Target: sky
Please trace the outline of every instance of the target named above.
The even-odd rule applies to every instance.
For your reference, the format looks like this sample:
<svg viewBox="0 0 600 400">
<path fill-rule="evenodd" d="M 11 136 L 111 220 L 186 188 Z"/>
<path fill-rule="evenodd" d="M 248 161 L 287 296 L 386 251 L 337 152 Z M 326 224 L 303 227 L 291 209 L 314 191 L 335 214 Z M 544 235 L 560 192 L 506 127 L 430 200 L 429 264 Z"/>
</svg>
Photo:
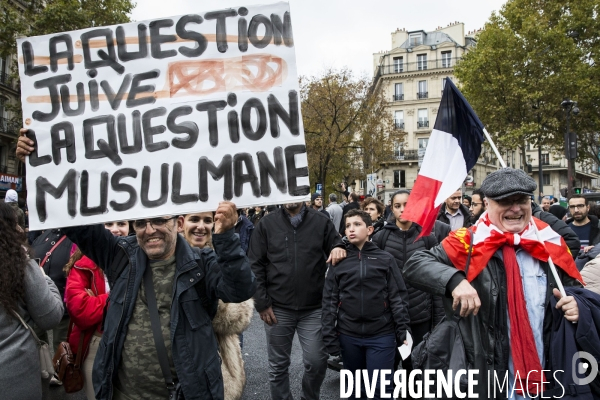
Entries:
<svg viewBox="0 0 600 400">
<path fill-rule="evenodd" d="M 433 31 L 439 26 L 444 27 L 457 21 L 465 23 L 465 33 L 482 28 L 493 12 L 500 9 L 507 0 L 366 0 L 289 0 L 296 52 L 297 71 L 299 75 L 310 76 L 319 75 L 329 68 L 339 69 L 345 67 L 351 69 L 355 76 L 373 76 L 373 53 L 391 49 L 391 33 L 397 29 Z M 132 19 L 136 21 L 174 16 L 195 12 L 202 12 L 218 10 L 226 8 L 271 3 L 275 1 L 213 0 L 137 0 L 137 5 L 132 14 Z"/>
</svg>

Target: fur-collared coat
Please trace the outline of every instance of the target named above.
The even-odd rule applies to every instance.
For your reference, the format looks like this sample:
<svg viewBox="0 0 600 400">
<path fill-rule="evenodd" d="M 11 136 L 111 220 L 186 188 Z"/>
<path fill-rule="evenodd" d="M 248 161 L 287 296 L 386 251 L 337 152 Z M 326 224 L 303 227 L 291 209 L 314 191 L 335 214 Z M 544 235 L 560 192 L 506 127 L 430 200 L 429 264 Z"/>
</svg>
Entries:
<svg viewBox="0 0 600 400">
<path fill-rule="evenodd" d="M 253 314 L 254 304 L 253 300 L 250 299 L 241 303 L 225 303 L 219 300 L 218 309 L 216 314 L 212 322 L 213 328 L 218 342 L 219 350 L 222 360 L 221 366 L 224 386 L 224 400 L 238 400 L 241 398 L 246 381 L 244 366 L 239 339 L 239 335 L 248 328 Z"/>
</svg>

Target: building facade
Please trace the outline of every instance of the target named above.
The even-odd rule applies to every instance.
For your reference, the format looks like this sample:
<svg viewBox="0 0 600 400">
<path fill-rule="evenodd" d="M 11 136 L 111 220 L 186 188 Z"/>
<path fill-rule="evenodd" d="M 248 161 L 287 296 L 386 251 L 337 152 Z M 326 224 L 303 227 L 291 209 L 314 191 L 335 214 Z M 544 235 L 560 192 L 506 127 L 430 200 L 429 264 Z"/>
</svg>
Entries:
<svg viewBox="0 0 600 400">
<path fill-rule="evenodd" d="M 412 189 L 416 179 L 429 139 L 434 124 L 446 79 L 450 79 L 459 86 L 454 74 L 454 67 L 459 59 L 476 44 L 476 31 L 465 34 L 463 23 L 456 22 L 430 32 L 397 30 L 391 34 L 392 44 L 391 50 L 373 54 L 374 80 L 375 87 L 382 90 L 388 100 L 388 108 L 394 119 L 395 128 L 405 133 L 405 140 L 396 144 L 393 156 L 387 161 L 381 163 L 381 168 L 377 170 L 377 195 L 387 203 L 392 193 L 399 189 Z M 562 154 L 555 154 L 551 151 L 542 150 L 543 184 L 542 194 L 559 197 L 560 190 L 567 187 L 567 161 Z M 469 172 L 463 188 L 467 194 L 478 188 L 487 175 L 501 167 L 497 157 L 485 143 L 480 157 L 474 168 Z M 526 169 L 538 182 L 538 150 L 534 147 L 527 147 L 526 152 L 527 163 L 523 163 L 521 155 L 518 151 L 501 152 L 501 156 L 509 167 Z M 592 179 L 598 178 L 592 169 L 576 164 L 576 181 L 574 187 L 592 188 Z"/>
<path fill-rule="evenodd" d="M 20 125 L 15 121 L 16 117 L 9 109 L 11 104 L 14 105 L 21 101 L 18 83 L 13 77 L 13 72 L 17 72 L 16 65 L 16 55 L 12 56 L 0 57 L 0 199 L 3 199 L 7 190 L 12 188 L 18 191 L 20 196 L 25 196 L 24 191 L 24 165 L 18 161 L 15 155 L 16 143 L 18 138 Z M 13 0 L 12 4 L 18 9 L 23 9 L 26 5 L 22 2 Z"/>
<path fill-rule="evenodd" d="M 392 50 L 374 54 L 374 85 L 385 93 L 388 102 L 390 113 L 394 119 L 394 128 L 406 133 L 404 141 L 396 144 L 394 153 L 390 160 L 382 163 L 380 168 L 377 172 L 380 182 L 377 194 L 386 201 L 393 192 L 401 188 L 409 189 L 413 187 L 434 124 L 446 79 L 456 82 L 453 71 L 457 62 L 475 43 L 474 35 L 465 35 L 463 23 L 455 22 L 444 28 L 440 27 L 433 32 L 397 30 L 391 34 L 392 42 Z M 490 162 L 485 162 L 483 158 L 469 174 L 468 189 L 473 189 L 479 186 L 487 174 L 497 168 Z"/>
</svg>

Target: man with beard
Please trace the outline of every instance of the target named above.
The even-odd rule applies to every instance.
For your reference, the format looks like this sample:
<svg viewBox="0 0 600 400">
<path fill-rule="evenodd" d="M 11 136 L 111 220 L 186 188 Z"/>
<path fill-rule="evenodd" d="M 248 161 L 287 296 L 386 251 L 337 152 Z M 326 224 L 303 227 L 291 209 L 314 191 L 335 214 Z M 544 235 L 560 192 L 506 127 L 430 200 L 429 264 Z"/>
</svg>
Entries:
<svg viewBox="0 0 600 400">
<path fill-rule="evenodd" d="M 569 226 L 577 235 L 580 241 L 581 250 L 586 253 L 600 241 L 600 226 L 598 217 L 589 214 L 589 205 L 587 199 L 581 195 L 576 194 L 570 197 L 568 202 L 570 211 L 572 218 L 566 221 Z"/>
<path fill-rule="evenodd" d="M 346 256 L 345 248 L 336 228 L 327 216 L 300 202 L 288 204 L 264 217 L 256 227 L 251 239 L 248 255 L 257 280 L 257 289 L 254 299 L 256 308 L 264 322 L 268 349 L 270 394 L 272 399 L 290 399 L 289 367 L 293 337 L 297 331 L 303 352 L 304 374 L 302 381 L 302 398 L 308 400 L 319 400 L 321 385 L 325 377 L 328 357 L 323 343 L 321 329 L 321 311 L 324 282 L 328 262 L 335 264 Z"/>
<path fill-rule="evenodd" d="M 471 219 L 472 223 L 475 223 L 485 211 L 486 207 L 483 198 L 483 196 L 480 190 L 475 190 L 472 195 L 471 202 L 470 210 L 471 214 Z"/>
</svg>

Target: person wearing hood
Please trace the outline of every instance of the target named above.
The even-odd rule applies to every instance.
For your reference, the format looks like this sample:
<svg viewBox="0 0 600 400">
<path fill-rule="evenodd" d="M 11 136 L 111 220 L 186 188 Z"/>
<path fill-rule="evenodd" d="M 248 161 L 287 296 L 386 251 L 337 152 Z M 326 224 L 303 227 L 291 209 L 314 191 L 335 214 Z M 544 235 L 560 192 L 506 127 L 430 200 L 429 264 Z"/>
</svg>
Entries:
<svg viewBox="0 0 600 400">
<path fill-rule="evenodd" d="M 18 196 L 17 192 L 13 189 L 9 189 L 6 193 L 4 201 L 14 210 L 17 216 L 18 225 L 25 231 L 26 230 L 25 217 L 23 210 L 20 209 L 18 205 Z"/>
</svg>

